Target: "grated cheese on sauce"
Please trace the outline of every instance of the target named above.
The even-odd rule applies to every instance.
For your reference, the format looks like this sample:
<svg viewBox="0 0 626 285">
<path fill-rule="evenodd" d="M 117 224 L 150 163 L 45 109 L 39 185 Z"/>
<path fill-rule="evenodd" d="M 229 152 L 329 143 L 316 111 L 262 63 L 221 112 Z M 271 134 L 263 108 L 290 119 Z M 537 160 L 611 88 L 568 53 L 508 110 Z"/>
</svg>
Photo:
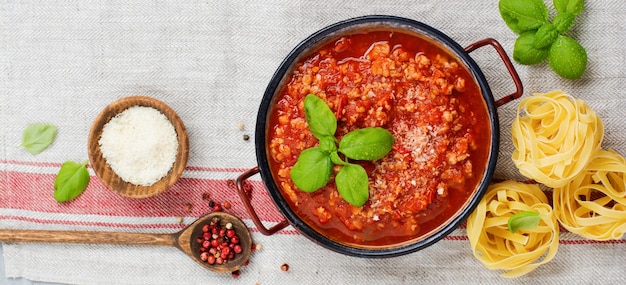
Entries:
<svg viewBox="0 0 626 285">
<path fill-rule="evenodd" d="M 135 106 L 127 109 L 114 117 L 104 126 L 99 143 L 102 154 L 106 161 L 120 178 L 125 181 L 136 185 L 149 186 L 157 182 L 169 172 L 176 158 L 178 146 L 177 134 L 173 126 L 166 116 L 154 108 L 141 106 Z"/>
</svg>

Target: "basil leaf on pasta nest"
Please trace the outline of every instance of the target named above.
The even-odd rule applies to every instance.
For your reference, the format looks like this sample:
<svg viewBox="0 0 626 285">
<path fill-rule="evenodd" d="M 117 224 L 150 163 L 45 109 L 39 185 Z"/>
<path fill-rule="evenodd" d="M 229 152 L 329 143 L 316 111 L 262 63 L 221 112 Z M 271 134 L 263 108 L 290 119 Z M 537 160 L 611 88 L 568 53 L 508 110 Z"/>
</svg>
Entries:
<svg viewBox="0 0 626 285">
<path fill-rule="evenodd" d="M 79 196 L 86 188 L 90 181 L 90 177 L 87 169 L 86 168 L 87 160 L 82 165 L 72 161 L 64 162 L 58 173 L 54 183 L 54 198 L 59 202 L 64 202 L 72 200 Z"/>
<path fill-rule="evenodd" d="M 301 152 L 296 163 L 290 171 L 290 176 L 295 185 L 301 190 L 307 192 L 314 192 L 327 184 L 330 178 L 333 167 L 329 154 L 317 147 L 306 149 Z"/>
<path fill-rule="evenodd" d="M 369 197 L 369 182 L 367 174 L 364 168 L 360 165 L 348 163 L 344 165 L 337 174 L 335 178 L 337 189 L 341 197 L 350 204 L 354 206 L 359 207 L 365 204 Z"/>
<path fill-rule="evenodd" d="M 517 231 L 526 229 L 530 229 L 534 228 L 538 226 L 541 219 L 540 214 L 536 212 L 530 211 L 525 211 L 516 214 L 512 216 L 508 219 L 507 225 L 510 232 L 513 233 Z"/>
<path fill-rule="evenodd" d="M 38 123 L 27 126 L 23 133 L 22 144 L 21 144 L 30 154 L 36 155 L 40 153 L 48 147 L 54 140 L 58 129 L 54 125 Z"/>
<path fill-rule="evenodd" d="M 304 104 L 306 121 L 312 134 L 317 138 L 321 140 L 324 137 L 334 137 L 337 126 L 337 121 L 335 115 L 325 102 L 317 96 L 312 94 L 310 94 L 305 97 Z"/>
</svg>

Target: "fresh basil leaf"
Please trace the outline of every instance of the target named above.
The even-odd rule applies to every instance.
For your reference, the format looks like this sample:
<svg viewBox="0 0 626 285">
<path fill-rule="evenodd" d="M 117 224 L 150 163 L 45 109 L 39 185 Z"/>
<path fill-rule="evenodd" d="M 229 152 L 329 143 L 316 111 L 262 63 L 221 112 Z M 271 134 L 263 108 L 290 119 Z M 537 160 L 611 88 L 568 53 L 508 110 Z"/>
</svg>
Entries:
<svg viewBox="0 0 626 285">
<path fill-rule="evenodd" d="M 306 149 L 301 152 L 296 163 L 290 171 L 290 175 L 295 185 L 300 189 L 306 192 L 312 192 L 321 188 L 327 184 L 330 178 L 333 166 L 329 155 L 318 147 Z"/>
<path fill-rule="evenodd" d="M 369 197 L 369 185 L 367 173 L 362 166 L 355 164 L 345 164 L 337 174 L 335 178 L 337 189 L 341 197 L 350 204 L 354 206 L 359 207 L 365 204 Z"/>
<path fill-rule="evenodd" d="M 79 164 L 72 161 L 68 161 L 63 163 L 58 173 L 54 183 L 54 198 L 59 202 L 63 202 L 72 200 L 79 196 L 86 188 L 90 181 L 90 177 L 86 167 L 87 161 L 82 164 Z"/>
<path fill-rule="evenodd" d="M 56 126 L 48 124 L 38 124 L 40 123 L 27 126 L 23 133 L 22 143 L 21 145 L 29 152 L 34 155 L 36 155 L 40 153 L 44 150 L 54 141 L 57 131 Z"/>
<path fill-rule="evenodd" d="M 538 226 L 541 219 L 540 214 L 536 212 L 529 211 L 526 211 L 515 214 L 508 219 L 507 225 L 510 232 L 513 233 L 519 230 L 530 229 L 534 228 Z"/>
<path fill-rule="evenodd" d="M 342 160 L 337 151 L 333 151 L 335 152 L 331 152 L 330 155 L 331 161 L 335 164 L 339 165 L 343 165 L 347 164 L 347 162 L 343 160 Z"/>
<path fill-rule="evenodd" d="M 339 144 L 339 151 L 349 158 L 357 160 L 376 160 L 385 156 L 391 149 L 394 142 L 394 136 L 388 131 L 378 126 L 351 131 L 342 138 Z"/>
<path fill-rule="evenodd" d="M 553 20 L 553 24 L 557 31 L 562 34 L 568 31 L 571 27 L 572 26 L 576 16 L 571 13 L 560 13 L 555 16 Z"/>
<path fill-rule="evenodd" d="M 556 10 L 560 13 L 572 13 L 573 15 L 577 15 L 581 13 L 584 7 L 584 0 L 554 0 L 553 2 Z"/>
<path fill-rule="evenodd" d="M 548 58 L 549 64 L 552 70 L 563 78 L 570 79 L 579 79 L 583 74 L 586 68 L 587 60 L 587 55 L 585 49 L 575 40 L 566 36 L 560 35 L 550 48 Z"/>
<path fill-rule="evenodd" d="M 335 115 L 324 101 L 316 95 L 310 94 L 305 97 L 304 104 L 306 120 L 312 133 L 316 138 L 320 139 L 327 136 L 334 137 L 337 127 L 337 123 Z"/>
<path fill-rule="evenodd" d="M 548 57 L 549 50 L 548 48 L 540 49 L 534 47 L 535 32 L 526 32 L 519 36 L 514 45 L 513 56 L 515 61 L 521 64 L 527 65 L 531 65 L 540 63 Z"/>
<path fill-rule="evenodd" d="M 559 34 L 557 30 L 554 25 L 548 23 L 543 25 L 539 28 L 534 36 L 533 45 L 534 49 L 541 49 L 549 46 L 555 41 Z"/>
<path fill-rule="evenodd" d="M 319 139 L 320 141 L 319 146 L 321 150 L 327 153 L 337 152 L 337 147 L 335 137 L 330 137 L 326 136 Z"/>
<path fill-rule="evenodd" d="M 499 10 L 502 18 L 509 28 L 518 34 L 522 34 L 523 32 L 536 30 L 544 24 L 548 22 L 548 9 L 542 0 L 500 0 L 499 5 Z"/>
</svg>

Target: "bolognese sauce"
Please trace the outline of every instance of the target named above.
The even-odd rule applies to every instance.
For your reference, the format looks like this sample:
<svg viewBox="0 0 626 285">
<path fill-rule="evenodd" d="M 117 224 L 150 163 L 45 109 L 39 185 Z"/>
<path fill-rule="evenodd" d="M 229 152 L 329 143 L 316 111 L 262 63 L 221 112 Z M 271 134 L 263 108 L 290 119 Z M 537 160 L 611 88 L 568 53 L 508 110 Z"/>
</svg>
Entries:
<svg viewBox="0 0 626 285">
<path fill-rule="evenodd" d="M 283 196 L 297 215 L 309 225 L 333 240 L 347 244 L 367 246 L 382 246 L 399 243 L 417 238 L 437 227 L 457 212 L 480 182 L 488 157 L 490 145 L 490 131 L 488 113 L 479 89 L 468 70 L 453 56 L 437 45 L 417 36 L 395 32 L 372 31 L 342 37 L 305 57 L 294 69 L 275 99 L 275 105 L 271 112 L 268 133 L 268 148 L 273 176 Z M 370 198 L 366 204 L 356 208 L 341 198 L 334 183 L 334 173 L 328 185 L 312 193 L 298 190 L 288 174 L 302 151 L 319 143 L 309 130 L 305 118 L 303 100 L 307 94 L 314 94 L 323 99 L 336 115 L 338 123 L 336 135 L 338 139 L 352 130 L 368 127 L 383 127 L 393 134 L 395 141 L 391 151 L 382 159 L 371 162 L 354 162 L 362 165 L 368 173 Z M 335 173 L 342 166 L 335 166 Z"/>
</svg>

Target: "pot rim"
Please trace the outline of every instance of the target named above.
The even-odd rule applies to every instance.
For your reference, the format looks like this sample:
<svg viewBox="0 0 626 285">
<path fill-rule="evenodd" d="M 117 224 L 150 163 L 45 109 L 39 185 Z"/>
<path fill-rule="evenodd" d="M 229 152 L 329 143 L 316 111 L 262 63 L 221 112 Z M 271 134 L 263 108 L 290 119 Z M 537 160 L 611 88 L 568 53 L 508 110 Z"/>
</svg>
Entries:
<svg viewBox="0 0 626 285">
<path fill-rule="evenodd" d="M 418 21 L 402 17 L 385 15 L 367 15 L 337 22 L 319 30 L 303 40 L 295 47 L 281 63 L 271 79 L 266 89 L 258 111 L 255 133 L 255 144 L 258 167 L 263 181 L 273 201 L 282 214 L 286 217 L 290 224 L 306 237 L 324 247 L 336 252 L 352 256 L 373 258 L 394 257 L 418 251 L 431 245 L 442 239 L 459 226 L 473 211 L 486 191 L 494 172 L 497 161 L 499 148 L 499 120 L 493 96 L 484 75 L 476 63 L 458 43 L 440 31 L 428 25 Z M 445 223 L 425 236 L 395 245 L 379 247 L 355 247 L 334 241 L 312 228 L 298 217 L 286 201 L 275 182 L 269 166 L 266 140 L 267 136 L 267 125 L 274 98 L 288 74 L 302 57 L 307 56 L 310 51 L 321 46 L 327 40 L 336 39 L 339 33 L 353 31 L 363 27 L 405 29 L 424 36 L 439 44 L 464 64 L 478 85 L 488 111 L 491 131 L 491 143 L 486 168 L 476 189 L 463 207 Z"/>
</svg>

